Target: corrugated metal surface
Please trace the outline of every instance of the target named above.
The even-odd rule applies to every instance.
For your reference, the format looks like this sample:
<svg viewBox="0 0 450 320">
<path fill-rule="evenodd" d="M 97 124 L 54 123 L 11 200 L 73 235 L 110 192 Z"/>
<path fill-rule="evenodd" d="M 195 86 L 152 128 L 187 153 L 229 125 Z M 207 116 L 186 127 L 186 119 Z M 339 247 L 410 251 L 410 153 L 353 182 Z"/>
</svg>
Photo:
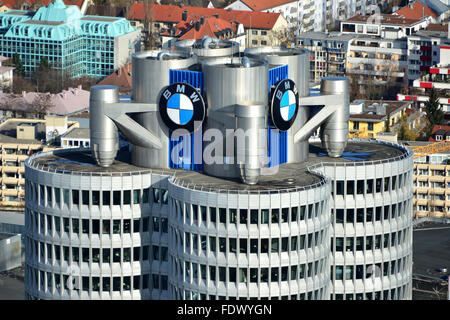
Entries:
<svg viewBox="0 0 450 320">
<path fill-rule="evenodd" d="M 287 131 L 281 132 L 277 129 L 272 129 L 269 125 L 268 130 L 268 152 L 269 162 L 268 166 L 271 167 L 288 162 L 287 161 Z M 288 78 L 288 65 L 277 67 L 269 70 L 268 85 L 268 89 L 270 93 L 271 87 L 275 85 L 280 81 Z"/>
<path fill-rule="evenodd" d="M 197 160 L 201 164 L 195 164 L 195 156 L 194 133 L 190 134 L 190 139 L 185 139 L 184 137 L 180 137 L 177 141 L 172 141 L 172 131 L 170 131 L 169 152 L 169 167 L 183 169 L 187 170 L 202 171 L 203 168 L 201 163 L 201 159 Z M 203 93 L 203 73 L 201 72 L 180 70 L 170 70 L 170 84 L 178 82 L 185 82 L 197 88 Z M 172 159 L 172 154 L 179 155 L 178 159 Z M 201 156 L 202 152 L 198 155 Z"/>
</svg>

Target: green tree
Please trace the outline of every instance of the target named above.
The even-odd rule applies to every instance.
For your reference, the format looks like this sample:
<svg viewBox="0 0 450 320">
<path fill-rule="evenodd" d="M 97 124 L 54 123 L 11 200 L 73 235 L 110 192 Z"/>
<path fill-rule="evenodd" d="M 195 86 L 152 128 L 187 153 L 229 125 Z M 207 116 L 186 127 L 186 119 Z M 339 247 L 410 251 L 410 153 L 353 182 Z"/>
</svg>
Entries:
<svg viewBox="0 0 450 320">
<path fill-rule="evenodd" d="M 440 107 L 439 100 L 436 90 L 432 87 L 429 92 L 429 98 L 425 105 L 425 109 L 426 117 L 428 121 L 428 125 L 425 129 L 427 136 L 431 135 L 432 130 L 435 125 L 440 125 L 444 124 L 444 113 Z"/>
<path fill-rule="evenodd" d="M 23 77 L 25 73 L 24 67 L 19 54 L 15 53 L 13 56 L 13 60 L 12 61 L 15 68 L 15 73 Z"/>
</svg>

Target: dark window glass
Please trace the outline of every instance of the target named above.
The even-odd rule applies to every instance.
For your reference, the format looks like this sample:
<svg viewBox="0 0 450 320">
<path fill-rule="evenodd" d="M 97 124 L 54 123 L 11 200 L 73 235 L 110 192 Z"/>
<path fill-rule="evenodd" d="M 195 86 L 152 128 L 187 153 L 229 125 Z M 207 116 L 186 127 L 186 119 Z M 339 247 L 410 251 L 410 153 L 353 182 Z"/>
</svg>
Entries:
<svg viewBox="0 0 450 320">
<path fill-rule="evenodd" d="M 250 239 L 250 253 L 258 253 L 258 239 Z"/>
<path fill-rule="evenodd" d="M 253 224 L 257 224 L 258 222 L 258 210 L 256 209 L 251 209 L 250 212 L 251 219 L 250 223 Z"/>
<path fill-rule="evenodd" d="M 110 191 L 104 191 L 102 192 L 103 196 L 103 200 L 102 202 L 104 206 L 109 206 L 110 204 Z"/>
<path fill-rule="evenodd" d="M 240 239 L 239 241 L 240 249 L 240 253 L 247 253 L 247 239 Z"/>
<path fill-rule="evenodd" d="M 220 223 L 224 223 L 225 225 L 226 221 L 226 209 L 224 208 L 219 208 L 219 221 Z"/>
<path fill-rule="evenodd" d="M 113 191 L 113 205 L 120 205 L 120 196 L 121 192 L 119 191 Z"/>
<path fill-rule="evenodd" d="M 245 209 L 241 209 L 239 210 L 240 212 L 240 224 L 247 224 L 248 216 L 248 211 Z"/>
<path fill-rule="evenodd" d="M 89 191 L 87 190 L 83 190 L 82 193 L 82 201 L 83 205 L 89 205 Z"/>
<path fill-rule="evenodd" d="M 279 209 L 272 209 L 272 215 L 271 222 L 276 224 L 279 223 Z"/>
</svg>

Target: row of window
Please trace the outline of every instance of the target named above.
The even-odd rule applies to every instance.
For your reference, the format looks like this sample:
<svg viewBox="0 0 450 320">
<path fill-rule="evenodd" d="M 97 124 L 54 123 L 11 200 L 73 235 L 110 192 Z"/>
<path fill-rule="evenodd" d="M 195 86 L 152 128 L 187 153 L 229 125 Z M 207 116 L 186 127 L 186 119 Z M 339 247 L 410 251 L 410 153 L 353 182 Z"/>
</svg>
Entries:
<svg viewBox="0 0 450 320">
<path fill-rule="evenodd" d="M 394 191 L 394 190 L 404 188 L 409 180 L 408 179 L 409 175 L 406 173 L 396 176 L 364 180 L 353 180 L 341 181 L 343 180 L 332 181 L 332 195 L 346 195 L 365 194 L 369 194 L 385 192 Z"/>
<path fill-rule="evenodd" d="M 86 248 L 62 246 L 39 242 L 32 240 L 27 242 L 29 245 L 27 251 L 27 255 L 30 261 L 38 257 L 41 263 L 52 263 L 53 259 L 56 261 L 64 261 L 70 263 L 76 262 L 97 263 L 120 263 L 145 261 L 149 261 L 149 246 L 120 248 Z M 168 251 L 167 247 L 163 247 L 153 246 L 153 257 L 157 257 L 157 260 L 167 261 L 168 257 Z"/>
<path fill-rule="evenodd" d="M 180 290 L 170 284 L 170 290 L 175 298 L 179 300 L 323 300 L 324 288 L 319 289 L 305 293 L 296 294 L 292 295 L 288 295 L 269 297 L 251 297 L 243 296 L 245 297 L 225 296 L 220 296 L 192 291 L 188 290 Z"/>
<path fill-rule="evenodd" d="M 185 261 L 172 258 L 173 264 L 173 275 L 178 276 L 181 281 L 198 284 L 203 280 L 217 281 L 231 283 L 264 283 L 284 281 L 295 281 L 301 279 L 313 277 L 323 273 L 326 262 L 325 258 L 314 262 L 303 264 L 280 267 L 262 268 L 242 268 L 215 266 L 201 264 Z"/>
<path fill-rule="evenodd" d="M 50 272 L 38 271 L 31 267 L 27 267 L 29 277 L 32 279 L 33 284 L 39 284 L 39 290 L 52 293 L 56 291 L 63 295 L 64 290 L 71 291 L 107 292 L 115 292 L 135 290 L 155 289 L 160 290 L 168 290 L 168 277 L 164 275 L 151 274 L 151 278 L 149 274 L 132 276 L 116 277 L 91 277 L 57 274 L 50 273 Z"/>
<path fill-rule="evenodd" d="M 336 294 L 331 296 L 331 300 L 395 300 L 406 299 L 407 291 L 407 286 L 405 285 L 401 287 L 387 290 L 372 292 L 351 294 Z"/>
<path fill-rule="evenodd" d="M 394 275 L 398 273 L 402 273 L 407 272 L 408 261 L 409 257 L 405 257 L 395 260 L 389 262 L 379 263 L 372 265 L 359 265 L 353 266 L 354 265 L 345 266 L 331 266 L 331 271 L 332 279 L 337 280 L 355 280 L 371 278 L 371 277 L 378 278 L 385 276 Z"/>
<path fill-rule="evenodd" d="M 332 219 L 336 216 L 336 223 L 372 223 L 376 221 L 387 221 L 391 219 L 395 219 L 400 217 L 404 215 L 408 212 L 407 209 L 410 202 L 406 200 L 397 204 L 365 208 L 351 209 L 331 209 L 331 213 Z"/>
<path fill-rule="evenodd" d="M 333 248 L 333 242 L 337 243 L 336 244 L 336 252 L 350 252 L 368 250 L 373 250 L 385 248 L 394 247 L 403 244 L 407 240 L 406 235 L 408 234 L 406 230 L 389 234 L 352 238 L 354 237 L 346 237 L 344 246 L 344 237 L 331 238 L 331 245 Z"/>
<path fill-rule="evenodd" d="M 251 224 L 249 225 L 274 224 L 303 221 L 307 219 L 318 218 L 323 211 L 327 203 L 323 201 L 313 204 L 291 207 L 267 209 L 249 209 L 221 208 L 201 206 L 188 203 L 183 203 L 177 200 L 173 200 L 171 208 L 175 208 L 175 218 L 186 224 L 200 225 L 202 223 L 209 226 L 214 226 L 218 223 L 227 224 Z"/>
<path fill-rule="evenodd" d="M 150 228 L 149 224 L 151 220 L 151 227 L 153 232 L 157 232 L 168 233 L 168 218 L 146 217 L 130 219 L 86 219 L 62 217 L 38 213 L 27 209 L 27 214 L 25 215 L 27 232 L 37 233 L 50 235 L 66 233 L 76 234 L 97 235 L 101 234 L 105 235 L 120 234 L 118 235 L 137 233 L 149 232 Z"/>
<path fill-rule="evenodd" d="M 183 252 L 187 253 L 191 253 L 191 249 L 194 254 L 201 251 L 205 254 L 208 252 L 217 253 L 215 252 L 232 253 L 254 254 L 267 253 L 277 253 L 301 250 L 323 245 L 325 240 L 326 233 L 323 230 L 305 235 L 276 238 L 256 238 L 252 239 L 242 238 L 231 238 L 211 236 L 192 234 L 188 232 L 181 233 L 177 230 L 173 230 L 172 234 L 175 238 L 175 242 L 178 248 L 183 248 Z"/>
<path fill-rule="evenodd" d="M 63 208 L 64 205 L 69 206 L 87 205 L 94 206 L 129 205 L 133 204 L 152 203 L 168 204 L 168 189 L 152 188 L 129 190 L 101 191 L 95 190 L 73 190 L 57 188 L 52 188 L 51 186 L 39 185 L 27 182 L 29 184 L 27 189 L 32 191 L 28 193 L 33 195 L 33 201 L 43 206 L 55 207 Z"/>
</svg>

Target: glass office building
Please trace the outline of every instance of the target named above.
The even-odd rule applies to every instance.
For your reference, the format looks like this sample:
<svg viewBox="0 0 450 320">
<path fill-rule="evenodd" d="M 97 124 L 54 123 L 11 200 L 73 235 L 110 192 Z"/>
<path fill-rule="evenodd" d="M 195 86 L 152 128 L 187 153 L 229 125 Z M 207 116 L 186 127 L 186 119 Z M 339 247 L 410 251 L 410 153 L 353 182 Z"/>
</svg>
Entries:
<svg viewBox="0 0 450 320">
<path fill-rule="evenodd" d="M 43 57 L 47 58 L 52 68 L 64 71 L 68 76 L 77 78 L 84 76 L 102 78 L 108 75 L 129 61 L 132 53 L 139 50 L 139 42 L 140 30 L 132 28 L 128 21 L 124 18 L 93 16 L 83 16 L 78 7 L 73 5 L 66 6 L 62 0 L 56 0 L 47 6 L 42 7 L 36 12 L 20 10 L 10 10 L 0 14 L 0 54 L 11 58 L 15 53 L 19 54 L 25 69 L 25 74 L 28 78 L 39 65 Z"/>
</svg>

